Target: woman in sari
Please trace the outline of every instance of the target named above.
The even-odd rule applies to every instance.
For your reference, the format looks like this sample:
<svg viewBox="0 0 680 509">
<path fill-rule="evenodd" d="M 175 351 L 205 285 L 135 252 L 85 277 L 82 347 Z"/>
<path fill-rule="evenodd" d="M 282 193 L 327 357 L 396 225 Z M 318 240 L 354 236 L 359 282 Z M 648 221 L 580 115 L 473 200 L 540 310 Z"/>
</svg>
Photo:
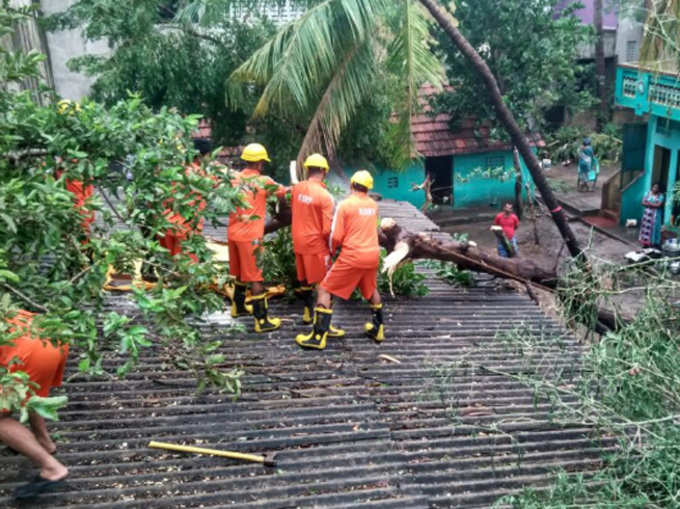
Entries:
<svg viewBox="0 0 680 509">
<path fill-rule="evenodd" d="M 659 184 L 654 184 L 649 192 L 643 199 L 642 204 L 645 208 L 642 218 L 639 236 L 639 241 L 643 247 L 658 247 L 661 243 L 661 229 L 663 222 L 663 205 L 665 200 L 664 194 L 660 192 L 660 188 Z"/>
<path fill-rule="evenodd" d="M 595 184 L 599 170 L 599 165 L 592 147 L 590 138 L 585 138 L 578 154 L 578 168 L 577 191 L 583 191 L 594 190 Z"/>
</svg>

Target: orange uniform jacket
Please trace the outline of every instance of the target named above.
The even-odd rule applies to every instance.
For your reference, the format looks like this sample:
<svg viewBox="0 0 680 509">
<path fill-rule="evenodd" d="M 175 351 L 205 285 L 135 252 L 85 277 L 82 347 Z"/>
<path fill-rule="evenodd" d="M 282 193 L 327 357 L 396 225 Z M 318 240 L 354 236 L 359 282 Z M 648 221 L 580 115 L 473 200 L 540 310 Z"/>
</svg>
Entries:
<svg viewBox="0 0 680 509">
<path fill-rule="evenodd" d="M 87 210 L 85 207 L 86 203 L 93 195 L 94 187 L 92 184 L 87 185 L 79 180 L 65 178 L 65 188 L 74 195 L 74 205 L 76 209 L 78 209 L 83 217 L 82 225 L 85 230 L 89 230 L 89 226 L 94 220 L 94 211 Z M 57 179 L 62 178 L 63 170 L 59 169 L 54 173 Z"/>
<path fill-rule="evenodd" d="M 337 261 L 361 269 L 375 268 L 379 267 L 379 245 L 377 228 L 378 224 L 378 207 L 375 201 L 363 193 L 355 191 L 338 205 L 333 220 L 330 237 L 331 245 L 331 252 L 335 251 L 337 247 L 343 247 Z"/>
<path fill-rule="evenodd" d="M 295 254 L 316 255 L 329 255 L 329 238 L 333 216 L 334 200 L 322 182 L 307 180 L 293 186 L 291 203 L 292 215 L 292 237 Z"/>
<path fill-rule="evenodd" d="M 172 211 L 172 197 L 164 202 L 166 209 L 162 212 L 168 221 L 176 225 L 175 229 L 167 231 L 168 233 L 180 236 L 187 234 L 190 230 L 189 226 L 186 219 L 178 213 Z M 193 193 L 198 198 L 189 202 L 189 206 L 196 207 L 198 214 L 206 208 L 206 201 L 197 193 Z M 187 176 L 192 172 L 204 176 L 208 176 L 201 168 L 199 164 L 193 163 L 190 166 L 186 167 L 185 172 Z M 197 224 L 196 230 L 200 232 L 203 228 L 204 222 L 204 218 L 200 217 Z M 216 180 L 215 176 L 211 176 L 212 180 Z"/>
<path fill-rule="evenodd" d="M 249 242 L 262 238 L 264 234 L 266 211 L 266 200 L 268 192 L 265 186 L 273 186 L 277 188 L 276 195 L 281 196 L 287 192 L 286 188 L 280 185 L 269 177 L 261 175 L 257 170 L 246 169 L 241 172 L 237 172 L 236 177 L 232 179 L 232 186 L 244 185 L 243 194 L 244 202 L 248 204 L 249 208 L 239 208 L 229 216 L 229 223 L 227 235 L 229 241 L 238 242 Z M 251 219 L 242 220 L 241 215 Z"/>
</svg>

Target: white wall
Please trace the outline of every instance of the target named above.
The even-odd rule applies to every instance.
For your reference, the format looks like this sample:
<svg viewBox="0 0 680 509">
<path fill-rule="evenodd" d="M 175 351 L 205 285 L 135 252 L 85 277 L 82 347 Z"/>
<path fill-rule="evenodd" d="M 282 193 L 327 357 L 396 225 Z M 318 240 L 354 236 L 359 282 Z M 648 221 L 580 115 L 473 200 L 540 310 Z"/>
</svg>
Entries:
<svg viewBox="0 0 680 509">
<path fill-rule="evenodd" d="M 619 27 L 617 35 L 616 48 L 619 63 L 624 63 L 637 62 L 639 58 L 639 51 L 642 41 L 644 26 L 643 24 L 634 20 L 622 17 L 619 22 Z M 633 56 L 628 54 L 633 52 Z"/>
<path fill-rule="evenodd" d="M 94 80 L 80 73 L 71 72 L 67 67 L 67 61 L 71 58 L 85 54 L 109 54 L 110 50 L 104 41 L 93 42 L 84 40 L 79 29 L 54 32 L 48 32 L 46 35 L 52 72 L 56 91 L 62 97 L 74 100 L 78 100 L 87 95 Z M 41 0 L 41 10 L 47 15 L 62 11 L 75 2 L 75 0 Z"/>
</svg>

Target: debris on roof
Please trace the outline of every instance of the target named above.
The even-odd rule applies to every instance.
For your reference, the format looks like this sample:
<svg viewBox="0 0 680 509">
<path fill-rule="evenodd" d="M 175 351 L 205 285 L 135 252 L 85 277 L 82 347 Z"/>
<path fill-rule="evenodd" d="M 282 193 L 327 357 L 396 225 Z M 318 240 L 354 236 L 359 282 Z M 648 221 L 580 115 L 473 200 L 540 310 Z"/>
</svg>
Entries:
<svg viewBox="0 0 680 509">
<path fill-rule="evenodd" d="M 385 299 L 387 341 L 378 346 L 363 336 L 363 321 L 371 315 L 368 307 L 358 302 L 337 302 L 334 319 L 348 331 L 345 338 L 332 340 L 323 352 L 302 351 L 292 339 L 307 327 L 300 322 L 300 303 L 271 301 L 272 313 L 285 319 L 283 329 L 263 336 L 248 332 L 228 340 L 221 351 L 230 364 L 245 371 L 242 396 L 234 402 L 229 395 L 209 391 L 197 394 L 194 378 L 173 366 L 171 356 L 161 348 L 141 353 L 138 369 L 122 380 L 77 377 L 78 351 L 71 352 L 64 391 L 70 403 L 49 430 L 57 434 L 58 456 L 70 469 L 69 481 L 56 492 L 40 496 L 38 502 L 49 508 L 194 507 L 365 507 L 378 508 L 487 507 L 503 495 L 519 492 L 524 486 L 545 487 L 555 476 L 555 468 L 587 473 L 599 468 L 602 452 L 615 447 L 611 439 L 595 440 L 587 426 L 564 427 L 552 422 L 553 410 L 548 402 L 535 400 L 532 390 L 514 378 L 502 374 L 527 370 L 532 354 L 507 351 L 497 334 L 519 330 L 548 339 L 560 336 L 567 350 L 555 350 L 551 362 L 561 369 L 576 366 L 583 348 L 560 324 L 545 315 L 527 296 L 497 288 L 494 281 L 480 279 L 477 288 L 455 288 L 436 277 L 425 267 L 430 294 L 420 299 Z M 217 457 L 149 449 L 150 440 L 255 454 L 276 453 L 276 468 Z M 10 491 L 33 475 L 28 460 L 0 449 L 0 507 L 12 507 Z M 431 230 L 434 237 L 446 235 L 409 203 L 381 201 L 381 216 L 391 217 L 412 230 Z M 106 308 L 124 313 L 132 307 L 126 295 L 111 294 Z M 203 321 L 200 326 L 220 337 L 224 329 L 220 322 Z M 223 238 L 225 231 L 206 226 L 206 235 Z M 122 361 L 113 356 L 105 367 L 114 370 Z M 547 347 L 539 355 L 552 355 Z"/>
</svg>

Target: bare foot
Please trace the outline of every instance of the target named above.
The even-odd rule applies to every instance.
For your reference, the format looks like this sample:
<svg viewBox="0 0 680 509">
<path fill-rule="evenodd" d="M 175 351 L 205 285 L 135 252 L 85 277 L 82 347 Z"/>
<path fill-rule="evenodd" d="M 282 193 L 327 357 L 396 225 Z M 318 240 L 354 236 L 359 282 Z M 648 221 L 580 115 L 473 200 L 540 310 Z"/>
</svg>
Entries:
<svg viewBox="0 0 680 509">
<path fill-rule="evenodd" d="M 67 477 L 69 472 L 67 468 L 54 458 L 50 461 L 40 469 L 40 476 L 44 479 L 52 481 L 56 481 L 61 480 Z"/>
</svg>

